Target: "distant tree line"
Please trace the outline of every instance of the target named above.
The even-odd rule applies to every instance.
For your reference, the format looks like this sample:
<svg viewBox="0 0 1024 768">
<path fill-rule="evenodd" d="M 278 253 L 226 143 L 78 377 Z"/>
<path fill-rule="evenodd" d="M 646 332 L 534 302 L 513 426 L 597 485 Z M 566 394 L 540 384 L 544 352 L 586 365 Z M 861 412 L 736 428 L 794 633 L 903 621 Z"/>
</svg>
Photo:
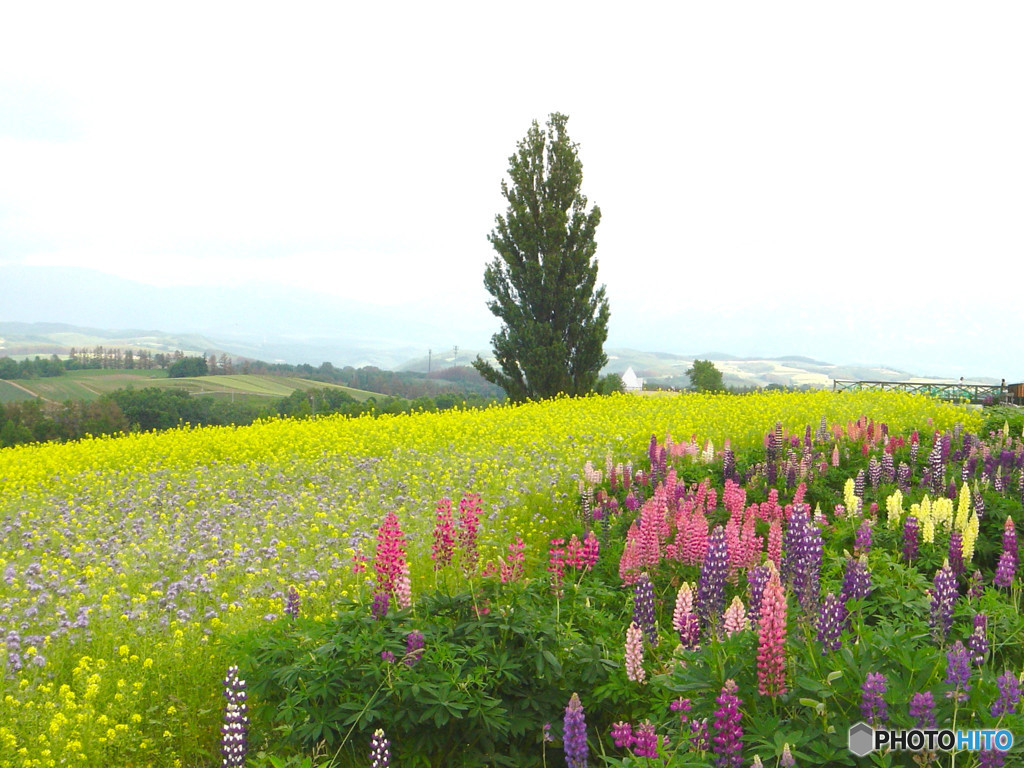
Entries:
<svg viewBox="0 0 1024 768">
<path fill-rule="evenodd" d="M 68 401 L 61 404 L 46 402 L 36 399 L 0 405 L 0 448 L 24 443 L 74 440 L 90 435 L 96 436 L 135 431 L 163 430 L 185 425 L 248 425 L 261 418 L 282 417 L 300 418 L 330 414 L 342 414 L 350 416 L 444 410 L 458 406 L 481 407 L 495 401 L 480 395 L 443 393 L 433 397 L 422 396 L 413 400 L 383 396 L 360 402 L 341 390 L 330 388 L 318 388 L 307 391 L 297 390 L 287 397 L 267 403 L 256 403 L 248 399 L 239 399 L 236 403 L 222 397 L 194 396 L 181 389 L 149 387 L 141 389 L 121 389 L 91 401 Z"/>
</svg>

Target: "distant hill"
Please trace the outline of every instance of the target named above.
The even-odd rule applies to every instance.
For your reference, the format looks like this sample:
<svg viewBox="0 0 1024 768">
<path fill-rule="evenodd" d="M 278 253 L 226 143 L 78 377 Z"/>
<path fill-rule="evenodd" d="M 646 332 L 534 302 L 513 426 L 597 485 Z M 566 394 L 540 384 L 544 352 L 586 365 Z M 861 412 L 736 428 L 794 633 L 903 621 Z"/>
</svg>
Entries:
<svg viewBox="0 0 1024 768">
<path fill-rule="evenodd" d="M 429 356 L 422 353 L 427 345 L 385 345 L 378 348 L 372 340 L 340 340 L 330 337 L 268 335 L 265 341 L 254 343 L 248 334 L 224 337 L 143 329 L 107 329 L 61 323 L 0 321 L 0 357 L 66 355 L 71 347 L 91 349 L 97 346 L 143 349 L 156 353 L 181 350 L 187 354 L 226 354 L 232 357 L 317 366 L 327 361 L 339 368 L 373 366 L 386 370 L 440 374 L 441 370 L 468 366 L 478 355 L 490 360 L 491 350 L 480 348 L 434 348 Z M 640 376 L 665 386 L 684 388 L 690 384 L 685 372 L 695 359 L 710 360 L 722 371 L 725 385 L 736 387 L 792 386 L 831 387 L 834 379 L 901 381 L 922 378 L 906 370 L 853 363 L 835 364 L 796 354 L 762 358 L 741 357 L 715 351 L 689 355 L 621 348 L 607 348 L 608 363 L 603 372 L 623 373 L 630 366 Z M 999 383 L 997 378 L 964 376 L 968 382 Z M 950 380 L 930 377 L 936 381 Z"/>
</svg>

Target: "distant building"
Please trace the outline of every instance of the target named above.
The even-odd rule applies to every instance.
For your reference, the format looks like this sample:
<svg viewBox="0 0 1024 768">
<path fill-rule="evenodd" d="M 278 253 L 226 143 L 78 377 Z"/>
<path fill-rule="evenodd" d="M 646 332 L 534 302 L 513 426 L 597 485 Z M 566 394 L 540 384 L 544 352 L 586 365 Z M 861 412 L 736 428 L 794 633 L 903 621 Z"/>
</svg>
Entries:
<svg viewBox="0 0 1024 768">
<path fill-rule="evenodd" d="M 644 384 L 644 379 L 638 377 L 630 365 L 622 375 L 623 389 L 627 392 L 633 392 L 642 391 Z"/>
</svg>

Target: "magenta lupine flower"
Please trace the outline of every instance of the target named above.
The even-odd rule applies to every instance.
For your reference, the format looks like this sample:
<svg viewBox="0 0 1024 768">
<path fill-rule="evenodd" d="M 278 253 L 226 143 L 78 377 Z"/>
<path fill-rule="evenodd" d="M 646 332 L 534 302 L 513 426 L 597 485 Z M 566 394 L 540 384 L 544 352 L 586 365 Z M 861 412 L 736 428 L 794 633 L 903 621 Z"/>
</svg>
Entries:
<svg viewBox="0 0 1024 768">
<path fill-rule="evenodd" d="M 284 609 L 284 613 L 294 620 L 299 616 L 300 597 L 296 587 L 293 585 L 289 587 L 286 597 Z"/>
<path fill-rule="evenodd" d="M 955 577 L 947 561 L 936 573 L 934 579 L 930 597 L 930 612 L 929 623 L 933 633 L 939 640 L 944 640 L 948 634 L 952 624 L 954 606 L 957 598 L 957 593 Z"/>
<path fill-rule="evenodd" d="M 380 525 L 376 537 L 377 541 L 374 568 L 377 574 L 377 590 L 389 595 L 394 592 L 397 582 L 406 566 L 405 539 L 401 529 L 397 515 L 393 512 L 389 512 Z"/>
<path fill-rule="evenodd" d="M 479 528 L 479 520 L 481 512 L 481 496 L 477 494 L 467 494 L 460 499 L 459 508 L 459 527 L 457 538 L 464 571 L 468 573 L 475 569 L 478 557 L 477 548 L 477 540 Z"/>
<path fill-rule="evenodd" d="M 718 621 L 724 607 L 724 593 L 725 583 L 728 573 L 729 560 L 724 528 L 720 525 L 715 527 L 709 538 L 708 547 L 700 573 L 696 599 L 696 612 L 706 626 L 714 626 Z"/>
<path fill-rule="evenodd" d="M 552 589 L 556 595 L 561 595 L 561 588 L 564 580 L 565 560 L 564 539 L 560 538 L 551 539 L 549 550 L 549 563 L 547 569 L 551 576 Z"/>
<path fill-rule="evenodd" d="M 583 566 L 586 569 L 592 569 L 597 563 L 599 556 L 600 547 L 598 539 L 594 532 L 590 531 L 584 541 L 582 556 Z"/>
<path fill-rule="evenodd" d="M 404 663 L 408 666 L 414 666 L 422 656 L 425 643 L 425 639 L 422 633 L 416 630 L 412 630 L 406 637 L 406 651 L 404 659 Z"/>
<path fill-rule="evenodd" d="M 380 654 L 381 659 L 387 663 L 394 663 L 395 659 L 394 653 L 388 650 L 383 650 Z"/>
<path fill-rule="evenodd" d="M 634 740 L 633 729 L 630 723 L 622 721 L 618 721 L 611 726 L 611 736 L 616 747 L 629 749 L 633 746 Z"/>
<path fill-rule="evenodd" d="M 643 757 L 658 758 L 658 753 L 657 737 L 654 725 L 648 720 L 644 720 L 637 728 L 634 734 L 633 752 L 639 757 Z"/>
<path fill-rule="evenodd" d="M 379 728 L 375 730 L 371 739 L 370 764 L 371 768 L 387 768 L 390 764 L 390 744 L 388 739 L 386 738 L 383 730 Z"/>
<path fill-rule="evenodd" d="M 909 707 L 909 715 L 915 719 L 914 729 L 932 729 L 936 728 L 936 721 L 934 711 L 935 702 L 932 693 L 929 691 L 920 693 L 916 693 L 911 696 Z"/>
<path fill-rule="evenodd" d="M 658 644 L 658 636 L 656 624 L 653 587 L 648 574 L 645 571 L 634 585 L 633 608 L 633 620 L 644 632 L 649 643 L 655 648 Z"/>
<path fill-rule="evenodd" d="M 438 570 L 450 564 L 453 556 L 456 536 L 451 500 L 447 498 L 443 498 L 437 503 L 431 556 L 434 570 Z"/>
<path fill-rule="evenodd" d="M 1009 587 L 1015 577 L 1018 564 L 1018 546 L 1016 532 L 1012 517 L 1008 515 L 1004 524 L 1004 529 L 1002 541 L 1002 552 L 994 576 L 993 583 L 999 587 Z"/>
<path fill-rule="evenodd" d="M 869 672 L 864 683 L 861 688 L 862 692 L 861 709 L 862 717 L 870 724 L 877 727 L 883 724 L 887 718 L 887 707 L 884 698 L 887 689 L 885 676 L 880 673 Z"/>
<path fill-rule="evenodd" d="M 1020 682 L 1016 676 L 1008 670 L 1001 675 L 996 680 L 999 691 L 999 696 L 990 709 L 992 716 L 997 717 L 1007 714 L 1013 714 L 1018 712 L 1022 693 Z"/>
<path fill-rule="evenodd" d="M 568 768 L 587 768 L 588 749 L 585 719 L 582 705 L 577 693 L 573 692 L 569 704 L 565 709 L 563 739 L 563 748 Z"/>
<path fill-rule="evenodd" d="M 817 625 L 817 639 L 822 645 L 822 656 L 829 651 L 838 651 L 841 646 L 841 633 L 847 619 L 847 611 L 843 602 L 833 593 L 829 592 L 822 602 Z"/>
<path fill-rule="evenodd" d="M 911 562 L 918 557 L 919 537 L 919 526 L 917 518 L 911 515 L 904 519 L 903 538 L 903 546 L 902 551 L 904 559 Z"/>
<path fill-rule="evenodd" d="M 971 689 L 970 680 L 971 673 L 970 664 L 970 656 L 962 641 L 957 640 L 947 652 L 947 666 L 945 682 L 953 687 L 953 690 L 946 693 L 947 698 L 955 698 L 960 701 L 966 701 L 968 697 L 967 691 Z"/>
<path fill-rule="evenodd" d="M 247 738 L 249 721 L 247 715 L 246 682 L 238 677 L 238 666 L 230 666 L 223 682 L 226 702 L 221 735 L 222 766 L 226 768 L 237 766 L 244 766 L 248 747 Z"/>
<path fill-rule="evenodd" d="M 514 541 L 508 545 L 508 554 L 506 558 L 502 563 L 500 567 L 500 577 L 501 583 L 507 583 L 517 581 L 522 578 L 524 571 L 525 554 L 524 553 L 524 544 L 522 538 L 517 535 Z"/>
<path fill-rule="evenodd" d="M 971 653 L 971 660 L 974 665 L 979 666 L 983 664 L 988 651 L 988 642 L 986 633 L 987 623 L 987 615 L 983 613 L 979 613 L 974 616 L 972 634 L 968 637 L 967 646 Z"/>
<path fill-rule="evenodd" d="M 725 682 L 716 701 L 718 707 L 714 713 L 712 744 L 712 750 L 715 755 L 715 765 L 721 768 L 739 768 L 742 763 L 742 743 L 743 731 L 740 725 L 742 717 L 740 711 L 743 702 L 737 697 L 738 686 L 730 679 Z"/>
<path fill-rule="evenodd" d="M 627 630 L 625 648 L 625 666 L 627 678 L 631 681 L 643 683 L 646 675 L 643 665 L 643 637 L 641 628 L 633 621 Z"/>
</svg>

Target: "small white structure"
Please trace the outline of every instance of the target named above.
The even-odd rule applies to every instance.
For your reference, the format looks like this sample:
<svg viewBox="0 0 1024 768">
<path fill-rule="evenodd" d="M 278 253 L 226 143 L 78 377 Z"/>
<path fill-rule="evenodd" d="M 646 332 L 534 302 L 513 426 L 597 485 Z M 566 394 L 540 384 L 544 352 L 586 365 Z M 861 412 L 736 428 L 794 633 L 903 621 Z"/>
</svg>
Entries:
<svg viewBox="0 0 1024 768">
<path fill-rule="evenodd" d="M 644 379 L 638 377 L 630 365 L 622 375 L 623 389 L 627 392 L 638 392 L 643 390 L 644 383 Z"/>
</svg>

